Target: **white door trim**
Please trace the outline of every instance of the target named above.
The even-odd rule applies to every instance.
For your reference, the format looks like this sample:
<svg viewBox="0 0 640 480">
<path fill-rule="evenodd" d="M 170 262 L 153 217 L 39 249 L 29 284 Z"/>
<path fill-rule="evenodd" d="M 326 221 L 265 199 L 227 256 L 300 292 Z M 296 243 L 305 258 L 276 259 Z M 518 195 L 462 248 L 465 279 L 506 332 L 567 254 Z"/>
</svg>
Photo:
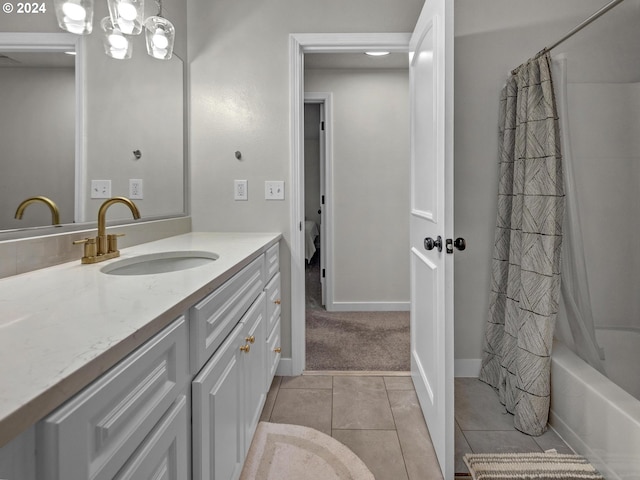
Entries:
<svg viewBox="0 0 640 480">
<path fill-rule="evenodd" d="M 335 33 L 308 33 L 306 34 L 290 34 L 289 42 L 290 126 L 291 187 L 290 192 L 291 272 L 291 335 L 292 375 L 300 375 L 305 367 L 305 286 L 304 225 L 304 53 L 334 53 L 363 52 L 370 49 L 382 49 L 394 52 L 408 52 L 411 33 L 357 33 L 353 34 Z"/>
</svg>

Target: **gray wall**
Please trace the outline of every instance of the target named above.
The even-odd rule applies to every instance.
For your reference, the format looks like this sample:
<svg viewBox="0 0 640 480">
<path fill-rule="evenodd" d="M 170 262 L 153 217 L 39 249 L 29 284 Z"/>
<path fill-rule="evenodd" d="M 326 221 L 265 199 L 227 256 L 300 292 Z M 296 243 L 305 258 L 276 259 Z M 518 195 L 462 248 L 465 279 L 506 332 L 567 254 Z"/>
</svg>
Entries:
<svg viewBox="0 0 640 480">
<path fill-rule="evenodd" d="M 305 92 L 333 92 L 333 193 L 333 264 L 327 266 L 334 271 L 333 297 L 336 310 L 347 308 L 376 309 L 376 302 L 409 303 L 409 197 L 408 186 L 410 171 L 409 132 L 408 69 L 306 69 L 305 74 Z"/>
<path fill-rule="evenodd" d="M 257 2 L 250 0 L 217 0 L 213 2 L 190 2 L 189 7 L 189 57 L 191 61 L 191 169 L 194 230 L 279 231 L 284 233 L 281 261 L 283 305 L 290 305 L 290 270 L 288 185 L 290 180 L 289 97 L 289 34 L 304 32 L 407 32 L 412 31 L 424 0 L 407 0 L 399 9 L 397 0 L 354 0 L 347 2 L 340 0 L 275 0 L 267 2 Z M 286 201 L 264 201 L 264 180 L 285 180 Z M 290 357 L 290 308 L 284 307 L 282 315 L 283 357 Z M 249 201 L 233 202 L 233 179 L 249 179 Z M 243 161 L 237 161 L 233 156 L 237 149 L 243 153 Z"/>
<path fill-rule="evenodd" d="M 640 230 L 640 135 L 640 83 L 568 83 L 567 90 L 570 133 L 579 210 L 582 228 L 588 278 L 595 325 L 600 326 L 637 327 L 640 315 L 640 254 L 637 247 Z"/>
</svg>

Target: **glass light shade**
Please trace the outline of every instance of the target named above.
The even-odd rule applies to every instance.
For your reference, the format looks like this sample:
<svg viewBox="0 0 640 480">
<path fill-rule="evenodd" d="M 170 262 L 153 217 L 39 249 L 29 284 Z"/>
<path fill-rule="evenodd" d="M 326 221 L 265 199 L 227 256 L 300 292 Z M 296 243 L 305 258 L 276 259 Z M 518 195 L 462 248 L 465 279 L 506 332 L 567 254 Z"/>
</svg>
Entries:
<svg viewBox="0 0 640 480">
<path fill-rule="evenodd" d="M 54 0 L 54 7 L 57 20 L 60 27 L 68 32 L 81 35 L 90 34 L 92 31 L 94 4 L 93 0 Z"/>
<path fill-rule="evenodd" d="M 143 25 L 144 4 L 144 0 L 108 0 L 107 2 L 111 19 L 114 25 L 118 27 L 124 34 L 131 35 L 137 35 L 141 33 Z"/>
<path fill-rule="evenodd" d="M 148 17 L 144 24 L 146 31 L 145 35 L 148 54 L 153 57 L 159 59 L 171 59 L 175 37 L 175 28 L 169 21 L 162 17 L 156 16 Z"/>
<path fill-rule="evenodd" d="M 101 22 L 101 27 L 103 31 L 103 44 L 105 52 L 107 55 L 115 59 L 129 59 L 132 55 L 132 46 L 131 42 L 122 32 L 119 28 L 114 25 L 110 17 L 104 17 Z"/>
</svg>

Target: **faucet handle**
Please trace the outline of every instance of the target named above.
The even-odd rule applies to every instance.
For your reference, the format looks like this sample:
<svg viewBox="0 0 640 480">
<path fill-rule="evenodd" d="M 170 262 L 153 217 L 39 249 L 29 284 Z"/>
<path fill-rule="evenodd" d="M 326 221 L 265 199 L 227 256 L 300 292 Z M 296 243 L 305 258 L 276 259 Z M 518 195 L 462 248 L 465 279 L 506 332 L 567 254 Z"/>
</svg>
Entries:
<svg viewBox="0 0 640 480">
<path fill-rule="evenodd" d="M 118 251 L 117 238 L 121 237 L 126 235 L 122 233 L 118 234 L 109 234 L 107 235 L 108 241 L 108 252 L 116 252 Z"/>
<path fill-rule="evenodd" d="M 84 244 L 84 252 L 83 261 L 87 258 L 91 258 L 95 257 L 97 253 L 96 242 L 96 238 L 92 237 L 90 238 L 86 238 L 79 240 L 71 242 L 75 245 L 78 244 Z"/>
</svg>

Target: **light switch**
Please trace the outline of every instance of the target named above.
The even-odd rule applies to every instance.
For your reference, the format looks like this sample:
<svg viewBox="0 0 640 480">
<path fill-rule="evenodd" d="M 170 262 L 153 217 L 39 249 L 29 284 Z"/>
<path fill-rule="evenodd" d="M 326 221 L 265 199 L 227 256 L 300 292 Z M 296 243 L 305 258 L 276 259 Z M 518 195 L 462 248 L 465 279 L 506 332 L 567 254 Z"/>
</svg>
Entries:
<svg viewBox="0 0 640 480">
<path fill-rule="evenodd" d="M 270 200 L 284 200 L 285 196 L 284 195 L 284 181 L 265 181 L 265 199 Z"/>
<path fill-rule="evenodd" d="M 111 180 L 91 180 L 91 198 L 98 199 L 107 198 L 111 198 Z"/>
</svg>

